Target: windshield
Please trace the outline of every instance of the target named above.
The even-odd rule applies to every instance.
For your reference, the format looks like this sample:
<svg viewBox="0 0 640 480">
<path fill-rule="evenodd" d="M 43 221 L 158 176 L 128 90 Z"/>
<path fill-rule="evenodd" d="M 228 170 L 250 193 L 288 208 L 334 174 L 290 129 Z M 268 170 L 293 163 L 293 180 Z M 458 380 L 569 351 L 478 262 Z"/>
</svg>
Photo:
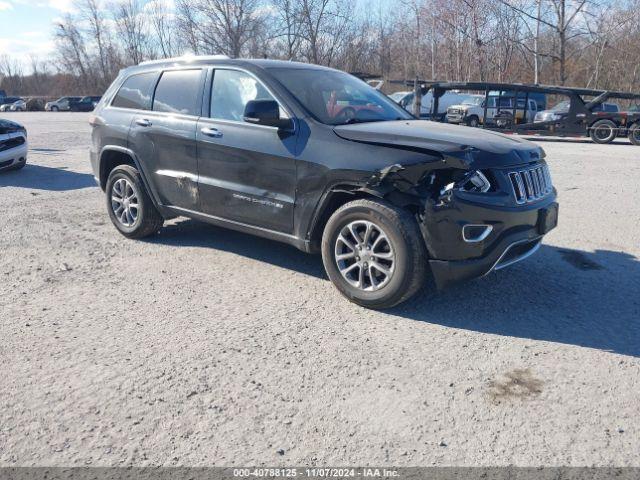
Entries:
<svg viewBox="0 0 640 480">
<path fill-rule="evenodd" d="M 309 69 L 293 69 L 287 68 L 270 70 L 274 77 L 288 89 L 291 93 L 316 120 L 328 125 L 340 125 L 355 123 L 409 119 L 413 118 L 410 114 L 386 96 L 359 79 L 345 73 L 336 71 Z"/>
<path fill-rule="evenodd" d="M 563 101 L 554 106 L 551 110 L 551 111 L 556 112 L 568 112 L 570 104 L 570 102 L 568 101 Z"/>
<path fill-rule="evenodd" d="M 464 105 L 480 105 L 484 99 L 484 97 L 481 97 L 472 96 L 465 98 L 462 103 Z"/>
<path fill-rule="evenodd" d="M 402 100 L 409 92 L 397 92 L 390 95 L 389 96 L 390 98 L 396 102 L 398 102 Z"/>
</svg>

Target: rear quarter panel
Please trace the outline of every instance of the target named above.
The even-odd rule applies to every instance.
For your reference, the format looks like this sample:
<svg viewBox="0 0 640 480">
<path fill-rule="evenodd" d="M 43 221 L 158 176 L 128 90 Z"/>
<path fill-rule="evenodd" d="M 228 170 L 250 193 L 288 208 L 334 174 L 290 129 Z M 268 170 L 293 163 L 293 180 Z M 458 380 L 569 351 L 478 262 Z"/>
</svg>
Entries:
<svg viewBox="0 0 640 480">
<path fill-rule="evenodd" d="M 90 154 L 93 172 L 96 179 L 99 179 L 101 154 L 105 149 L 113 148 L 128 149 L 128 136 L 133 115 L 133 111 L 109 107 L 96 112 L 90 123 L 92 128 L 91 134 L 92 138 L 90 149 Z"/>
</svg>

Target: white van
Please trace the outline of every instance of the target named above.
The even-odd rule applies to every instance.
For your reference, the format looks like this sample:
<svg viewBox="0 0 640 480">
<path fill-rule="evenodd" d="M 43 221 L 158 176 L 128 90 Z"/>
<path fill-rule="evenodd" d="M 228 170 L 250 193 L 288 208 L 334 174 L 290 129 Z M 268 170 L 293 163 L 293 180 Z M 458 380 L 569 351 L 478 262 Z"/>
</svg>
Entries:
<svg viewBox="0 0 640 480">
<path fill-rule="evenodd" d="M 449 106 L 460 104 L 468 95 L 458 93 L 452 91 L 448 91 L 441 96 L 439 100 L 437 114 L 445 115 Z M 433 103 L 433 95 L 431 90 L 421 97 L 422 99 L 420 117 L 429 117 L 431 114 Z M 408 111 L 413 114 L 415 100 L 413 92 L 409 92 L 397 102 Z"/>
</svg>

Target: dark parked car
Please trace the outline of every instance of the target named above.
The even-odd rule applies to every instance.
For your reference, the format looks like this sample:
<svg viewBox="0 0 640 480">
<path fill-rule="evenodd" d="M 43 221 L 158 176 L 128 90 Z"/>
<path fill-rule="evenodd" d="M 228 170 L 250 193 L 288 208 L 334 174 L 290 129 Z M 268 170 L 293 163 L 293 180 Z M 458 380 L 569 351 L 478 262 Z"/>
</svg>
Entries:
<svg viewBox="0 0 640 480">
<path fill-rule="evenodd" d="M 96 105 L 97 105 L 101 98 L 100 96 L 86 96 L 78 100 L 73 100 L 69 101 L 69 111 L 88 112 L 93 111 Z"/>
<path fill-rule="evenodd" d="M 78 102 L 83 97 L 71 96 L 66 96 L 60 98 L 57 100 L 51 102 L 47 102 L 44 107 L 46 111 L 58 112 L 59 111 L 70 111 L 70 102 Z"/>
<path fill-rule="evenodd" d="M 387 308 L 405 300 L 419 290 L 430 268 L 439 287 L 490 273 L 527 257 L 537 250 L 544 235 L 557 225 L 556 195 L 541 148 L 524 140 L 486 131 L 417 120 L 391 100 L 357 78 L 336 70 L 304 64 L 264 60 L 232 60 L 215 57 L 154 61 L 124 70 L 104 96 L 91 118 L 92 132 L 91 164 L 97 180 L 106 193 L 106 207 L 114 225 L 125 237 L 140 238 L 157 232 L 168 217 L 185 216 L 284 242 L 307 252 L 321 252 L 328 276 L 348 299 L 371 308 Z M 348 103 L 365 101 L 369 108 L 348 112 L 328 108 L 333 95 Z"/>
<path fill-rule="evenodd" d="M 585 128 L 585 132 L 596 143 L 605 144 L 613 142 L 616 138 L 627 135 L 633 145 L 640 145 L 640 112 L 631 109 L 621 112 L 619 105 L 612 103 L 597 103 L 584 113 L 574 114 L 581 124 Z M 535 123 L 559 121 L 557 122 L 567 121 L 571 115 L 571 101 L 567 100 L 559 103 L 549 110 L 539 112 L 535 118 Z"/>
</svg>

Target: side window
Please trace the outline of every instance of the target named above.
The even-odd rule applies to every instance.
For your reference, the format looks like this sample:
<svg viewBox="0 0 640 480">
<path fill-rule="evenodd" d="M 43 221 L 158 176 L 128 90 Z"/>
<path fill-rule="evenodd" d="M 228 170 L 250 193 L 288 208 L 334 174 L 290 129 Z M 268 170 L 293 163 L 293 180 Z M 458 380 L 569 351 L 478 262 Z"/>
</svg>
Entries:
<svg viewBox="0 0 640 480">
<path fill-rule="evenodd" d="M 111 105 L 115 107 L 133 109 L 148 110 L 150 102 L 150 92 L 154 81 L 157 75 L 155 72 L 150 72 L 131 76 L 125 81 L 114 98 Z"/>
<path fill-rule="evenodd" d="M 155 111 L 200 116 L 201 94 L 201 89 L 203 82 L 201 69 L 194 70 L 164 71 L 156 88 L 153 103 L 153 110 Z"/>
<path fill-rule="evenodd" d="M 402 100 L 401 99 L 400 105 L 405 108 L 409 107 L 412 103 L 413 105 L 414 97 L 414 93 L 406 95 Z"/>
<path fill-rule="evenodd" d="M 216 119 L 229 120 L 243 122 L 244 110 L 247 103 L 252 100 L 276 100 L 272 96 L 261 83 L 249 74 L 243 72 L 231 70 L 215 70 L 211 98 L 210 117 Z M 281 108 L 280 116 L 286 116 Z"/>
</svg>

